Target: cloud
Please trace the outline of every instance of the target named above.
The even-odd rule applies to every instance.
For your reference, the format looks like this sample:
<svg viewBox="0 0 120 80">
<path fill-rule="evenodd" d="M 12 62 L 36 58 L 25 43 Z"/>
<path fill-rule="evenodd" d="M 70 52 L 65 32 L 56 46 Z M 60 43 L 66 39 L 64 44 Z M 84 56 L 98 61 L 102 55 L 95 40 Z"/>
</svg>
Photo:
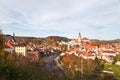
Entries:
<svg viewBox="0 0 120 80">
<path fill-rule="evenodd" d="M 93 38 L 88 34 L 93 34 L 93 32 L 97 34 L 99 34 L 99 32 L 102 32 L 104 36 L 105 35 L 106 35 L 105 31 L 107 30 L 108 31 L 117 32 L 115 31 L 119 32 L 118 29 L 114 29 L 116 28 L 119 26 L 120 26 L 119 22 L 120 20 L 120 1 L 118 0 L 102 0 L 104 1 L 98 0 L 58 0 L 34 0 L 10 0 L 12 1 L 4 0 L 0 0 L 0 24 L 8 26 L 8 24 L 13 28 L 15 28 L 11 26 L 17 26 L 21 27 L 20 30 L 15 30 L 21 32 L 22 30 L 23 29 L 33 31 L 37 31 L 43 33 L 44 36 L 50 34 L 67 36 L 72 37 L 79 32 L 83 33 L 85 36 Z M 33 36 L 39 36 L 38 34 L 34 33 Z M 31 35 L 31 33 L 29 32 L 25 34 Z M 8 30 L 5 32 L 13 32 L 9 30 Z M 5 30 L 4 26 L 3 29 L 4 30 Z M 109 32 L 110 35 L 111 32 Z M 112 35 L 111 38 L 113 37 Z"/>
<path fill-rule="evenodd" d="M 95 30 L 99 30 L 107 28 L 105 26 L 95 25 L 90 25 L 89 28 Z"/>
</svg>

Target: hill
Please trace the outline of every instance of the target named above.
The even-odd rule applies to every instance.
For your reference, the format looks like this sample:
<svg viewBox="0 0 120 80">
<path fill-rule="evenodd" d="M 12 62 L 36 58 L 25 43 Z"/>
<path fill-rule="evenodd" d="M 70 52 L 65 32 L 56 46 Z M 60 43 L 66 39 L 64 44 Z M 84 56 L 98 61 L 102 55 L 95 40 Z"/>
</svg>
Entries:
<svg viewBox="0 0 120 80">
<path fill-rule="evenodd" d="M 22 36 L 16 36 L 15 38 L 17 42 L 24 42 L 29 43 L 29 42 L 41 44 L 47 41 L 52 41 L 56 42 L 59 41 L 63 41 L 67 42 L 71 40 L 72 39 L 66 38 L 68 37 L 56 36 L 50 36 L 42 38 L 38 37 L 34 37 Z M 97 43 L 104 44 L 108 44 L 119 43 L 120 45 L 120 39 L 110 40 L 103 40 L 93 39 L 89 39 L 92 41 L 99 42 Z M 5 36 L 5 40 L 11 39 L 14 37 L 8 34 L 6 35 Z"/>
<path fill-rule="evenodd" d="M 71 40 L 65 37 L 55 36 L 50 36 L 43 38 L 35 37 L 21 36 L 16 36 L 15 38 L 17 42 L 23 42 L 27 43 L 31 42 L 32 43 L 36 43 L 41 44 L 47 41 L 55 41 L 53 42 L 62 41 L 67 41 Z M 5 37 L 5 41 L 9 40 L 7 39 L 12 39 L 13 37 L 13 36 L 6 34 L 8 35 L 4 35 Z"/>
<path fill-rule="evenodd" d="M 65 37 L 57 36 L 49 36 L 45 38 L 48 39 L 55 41 L 63 41 L 67 42 L 71 40 Z"/>
</svg>

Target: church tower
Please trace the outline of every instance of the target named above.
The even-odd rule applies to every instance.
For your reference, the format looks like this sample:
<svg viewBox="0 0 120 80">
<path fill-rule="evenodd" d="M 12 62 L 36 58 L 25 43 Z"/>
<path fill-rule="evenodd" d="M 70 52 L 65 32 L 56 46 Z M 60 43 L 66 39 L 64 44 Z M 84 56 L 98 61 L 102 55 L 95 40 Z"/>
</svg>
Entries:
<svg viewBox="0 0 120 80">
<path fill-rule="evenodd" d="M 81 36 L 80 31 L 78 37 L 78 42 L 81 43 Z"/>
<path fill-rule="evenodd" d="M 12 39 L 14 43 L 16 42 L 15 35 L 15 33 L 13 33 Z"/>
<path fill-rule="evenodd" d="M 13 37 L 15 37 L 15 33 L 13 31 Z"/>
</svg>

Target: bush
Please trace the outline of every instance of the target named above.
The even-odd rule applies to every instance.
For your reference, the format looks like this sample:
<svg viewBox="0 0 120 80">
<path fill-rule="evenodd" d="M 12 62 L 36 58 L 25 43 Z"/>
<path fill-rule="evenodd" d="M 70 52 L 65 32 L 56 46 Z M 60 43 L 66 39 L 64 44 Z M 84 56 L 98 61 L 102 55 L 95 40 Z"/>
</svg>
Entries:
<svg viewBox="0 0 120 80">
<path fill-rule="evenodd" d="M 17 61 L 15 58 L 15 56 L 9 53 L 8 54 L 6 57 L 2 57 L 0 60 L 0 80 L 48 80 L 48 76 L 46 72 L 41 71 L 40 68 L 38 71 L 37 67 L 39 67 L 33 64 L 35 63 L 28 64 L 30 63 L 26 63 L 28 61 L 26 61 L 19 65 L 16 63 L 21 63 L 22 60 L 20 58 L 20 61 Z M 26 64 L 24 65 L 25 62 Z"/>
<path fill-rule="evenodd" d="M 114 57 L 113 60 L 112 64 L 115 64 L 117 61 L 117 57 Z"/>
</svg>

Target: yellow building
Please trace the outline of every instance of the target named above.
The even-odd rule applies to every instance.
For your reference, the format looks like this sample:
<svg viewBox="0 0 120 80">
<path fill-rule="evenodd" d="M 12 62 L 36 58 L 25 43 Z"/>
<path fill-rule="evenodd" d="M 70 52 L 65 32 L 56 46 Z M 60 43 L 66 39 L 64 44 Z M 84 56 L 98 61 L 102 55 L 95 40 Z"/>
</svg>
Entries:
<svg viewBox="0 0 120 80">
<path fill-rule="evenodd" d="M 18 55 L 21 54 L 25 56 L 26 56 L 26 52 L 27 52 L 26 46 L 15 46 L 15 51 Z"/>
</svg>

